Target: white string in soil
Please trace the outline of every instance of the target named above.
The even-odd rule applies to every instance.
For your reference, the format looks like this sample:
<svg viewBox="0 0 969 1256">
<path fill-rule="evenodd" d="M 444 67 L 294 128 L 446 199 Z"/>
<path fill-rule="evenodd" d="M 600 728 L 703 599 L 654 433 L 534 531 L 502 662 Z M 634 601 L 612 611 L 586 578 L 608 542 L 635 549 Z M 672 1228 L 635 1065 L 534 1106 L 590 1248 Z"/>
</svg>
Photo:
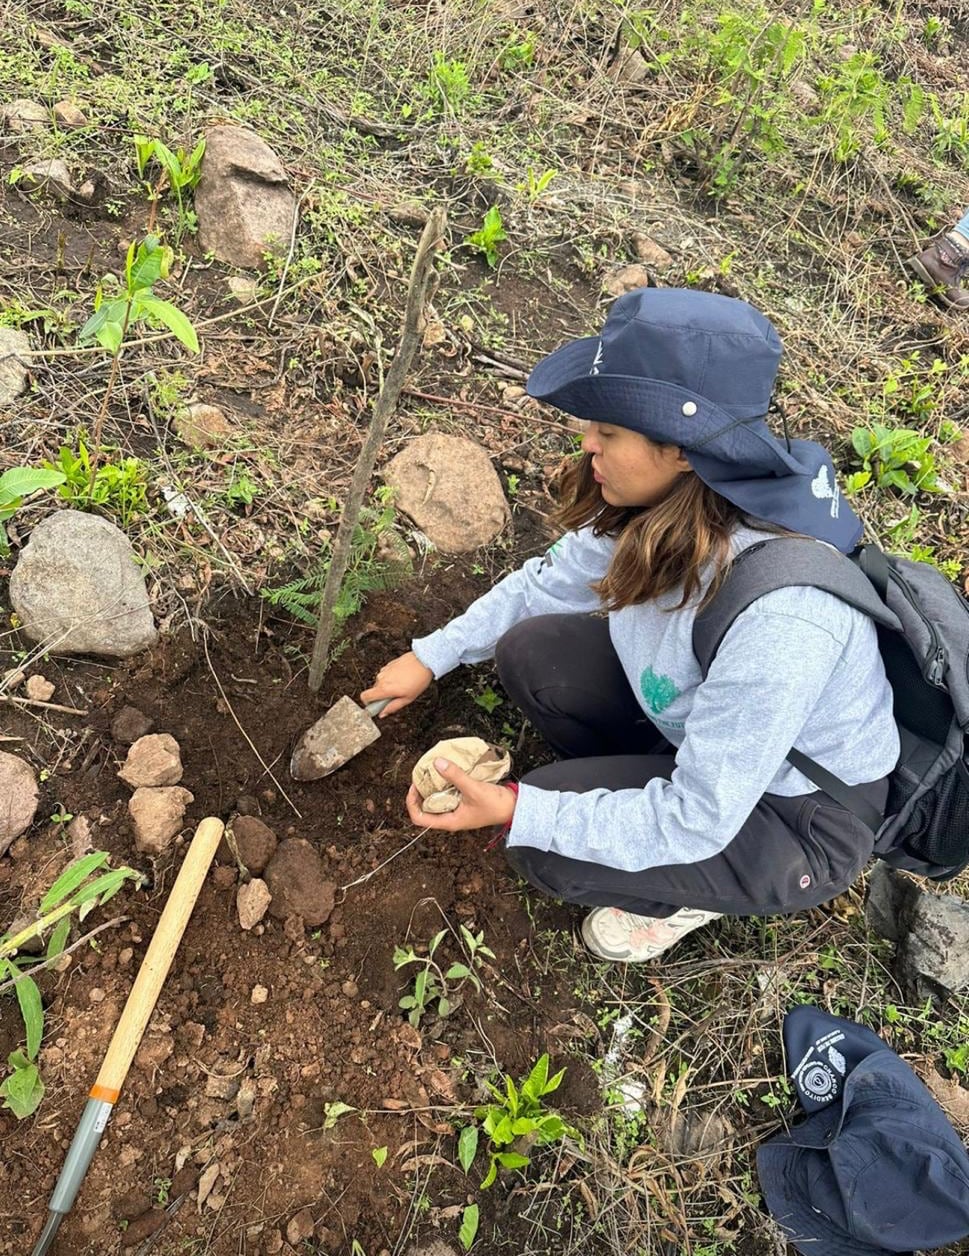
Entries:
<svg viewBox="0 0 969 1256">
<path fill-rule="evenodd" d="M 372 870 L 344 886 L 338 888 L 337 893 L 345 894 L 347 890 L 365 882 L 375 875 L 391 862 L 411 848 L 414 844 L 429 832 L 430 828 L 425 828 L 407 843 L 389 856 Z"/>
</svg>

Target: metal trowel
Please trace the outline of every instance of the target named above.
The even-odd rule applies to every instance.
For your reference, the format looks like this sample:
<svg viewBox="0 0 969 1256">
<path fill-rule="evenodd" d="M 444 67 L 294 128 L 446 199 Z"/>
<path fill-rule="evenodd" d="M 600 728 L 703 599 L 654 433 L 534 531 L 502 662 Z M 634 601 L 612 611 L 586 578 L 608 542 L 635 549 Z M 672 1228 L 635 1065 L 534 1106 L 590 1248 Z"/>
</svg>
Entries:
<svg viewBox="0 0 969 1256">
<path fill-rule="evenodd" d="M 293 752 L 290 763 L 290 776 L 299 781 L 312 781 L 328 776 L 380 737 L 380 730 L 373 719 L 394 699 L 388 698 L 373 701 L 362 707 L 347 695 L 340 699 L 302 735 Z"/>
</svg>

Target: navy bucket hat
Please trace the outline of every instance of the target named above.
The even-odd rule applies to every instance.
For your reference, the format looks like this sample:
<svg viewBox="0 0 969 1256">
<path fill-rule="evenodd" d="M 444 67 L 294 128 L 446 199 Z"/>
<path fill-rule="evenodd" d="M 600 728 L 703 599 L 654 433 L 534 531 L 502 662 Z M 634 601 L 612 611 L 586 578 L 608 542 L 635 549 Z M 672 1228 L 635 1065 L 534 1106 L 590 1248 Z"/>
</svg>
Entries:
<svg viewBox="0 0 969 1256">
<path fill-rule="evenodd" d="M 771 322 L 745 301 L 692 290 L 639 288 L 613 302 L 600 335 L 569 342 L 538 363 L 527 380 L 527 393 L 579 418 L 630 428 L 657 442 L 679 445 L 699 478 L 750 515 L 813 536 L 849 553 L 861 539 L 862 525 L 841 495 L 830 456 L 822 446 L 805 440 L 777 441 L 765 420 L 783 347 Z"/>
<path fill-rule="evenodd" d="M 791 1244 L 805 1256 L 889 1256 L 934 1248 L 969 1237 L 969 1154 L 940 1107 L 909 1066 L 869 1029 L 806 1005 L 793 1009 L 785 1018 L 783 1033 L 787 1062 L 807 1119 L 761 1147 L 757 1154 L 758 1172 L 767 1207 Z"/>
</svg>

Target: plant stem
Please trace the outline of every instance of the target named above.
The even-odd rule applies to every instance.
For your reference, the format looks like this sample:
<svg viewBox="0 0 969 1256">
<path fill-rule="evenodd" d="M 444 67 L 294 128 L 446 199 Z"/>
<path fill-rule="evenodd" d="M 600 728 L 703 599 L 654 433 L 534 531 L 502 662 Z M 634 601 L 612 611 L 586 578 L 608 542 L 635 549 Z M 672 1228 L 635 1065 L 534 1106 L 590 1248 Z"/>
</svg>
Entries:
<svg viewBox="0 0 969 1256">
<path fill-rule="evenodd" d="M 356 466 L 336 537 L 319 608 L 319 620 L 309 671 L 309 689 L 314 693 L 319 690 L 326 669 L 334 625 L 333 612 L 350 558 L 352 539 L 366 492 L 389 419 L 395 409 L 409 369 L 417 350 L 424 325 L 424 310 L 438 279 L 433 268 L 433 257 L 443 237 L 446 224 L 444 207 L 437 207 L 430 215 L 419 242 L 409 281 L 401 341 L 383 386 L 375 402 L 367 435 Z"/>
</svg>

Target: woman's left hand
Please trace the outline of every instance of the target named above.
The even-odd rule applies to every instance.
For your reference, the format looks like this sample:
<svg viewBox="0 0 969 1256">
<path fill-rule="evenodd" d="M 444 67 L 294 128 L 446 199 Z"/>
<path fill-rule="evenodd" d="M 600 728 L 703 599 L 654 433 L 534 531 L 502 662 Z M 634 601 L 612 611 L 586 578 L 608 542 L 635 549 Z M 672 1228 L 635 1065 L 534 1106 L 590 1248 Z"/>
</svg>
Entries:
<svg viewBox="0 0 969 1256">
<path fill-rule="evenodd" d="M 477 781 L 457 766 L 443 759 L 437 759 L 434 765 L 442 777 L 461 793 L 461 801 L 455 810 L 442 814 L 425 813 L 422 809 L 422 798 L 415 786 L 411 785 L 406 800 L 408 813 L 413 823 L 424 828 L 453 832 L 504 825 L 511 821 L 517 800 L 514 792 L 503 785 Z"/>
</svg>

